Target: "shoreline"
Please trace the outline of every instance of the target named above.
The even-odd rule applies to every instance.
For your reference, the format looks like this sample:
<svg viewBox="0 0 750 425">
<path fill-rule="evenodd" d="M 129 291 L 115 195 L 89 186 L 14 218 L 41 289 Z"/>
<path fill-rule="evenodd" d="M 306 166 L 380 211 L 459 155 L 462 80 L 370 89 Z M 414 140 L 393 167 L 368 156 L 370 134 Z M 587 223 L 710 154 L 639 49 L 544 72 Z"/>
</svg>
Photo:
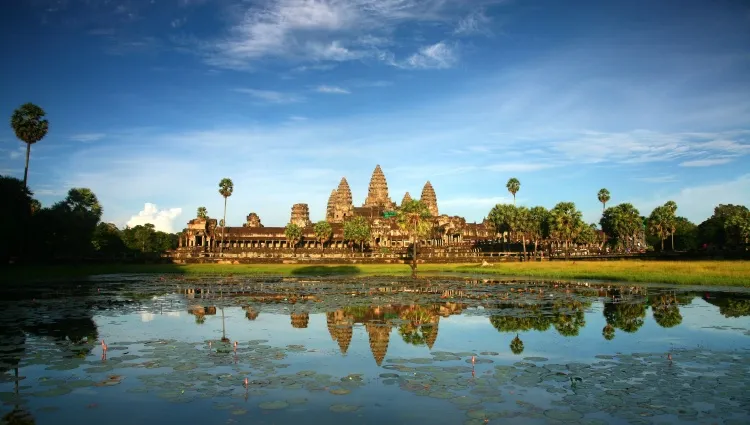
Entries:
<svg viewBox="0 0 750 425">
<path fill-rule="evenodd" d="M 750 261 L 690 261 L 617 260 L 605 262 L 597 261 L 513 262 L 497 263 L 484 267 L 477 263 L 420 264 L 418 271 L 422 276 L 448 275 L 495 277 L 515 277 L 549 279 L 579 279 L 621 282 L 750 287 Z M 186 264 L 161 263 L 155 264 L 11 265 L 0 268 L 0 283 L 69 279 L 100 275 L 125 274 L 178 274 L 198 276 L 203 275 L 272 275 L 288 277 L 355 276 L 410 276 L 410 267 L 404 264 L 328 264 L 324 265 L 284 264 Z"/>
</svg>

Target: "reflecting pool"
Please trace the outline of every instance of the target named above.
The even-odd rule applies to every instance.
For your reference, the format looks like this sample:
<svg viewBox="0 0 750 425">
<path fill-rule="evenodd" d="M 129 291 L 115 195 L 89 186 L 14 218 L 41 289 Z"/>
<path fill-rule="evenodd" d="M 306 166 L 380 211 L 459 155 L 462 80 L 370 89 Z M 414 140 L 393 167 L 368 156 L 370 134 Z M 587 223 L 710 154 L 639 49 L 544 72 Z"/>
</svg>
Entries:
<svg viewBox="0 0 750 425">
<path fill-rule="evenodd" d="M 275 277 L 196 278 L 120 275 L 70 282 L 4 288 L 0 306 L 0 424 L 77 424 L 97 421 L 110 425 L 150 423 L 251 424 L 327 424 L 337 422 L 359 424 L 503 424 L 582 423 L 589 424 L 676 423 L 750 424 L 750 294 L 744 291 L 559 281 L 437 279 L 413 281 L 390 278 L 294 279 Z"/>
</svg>

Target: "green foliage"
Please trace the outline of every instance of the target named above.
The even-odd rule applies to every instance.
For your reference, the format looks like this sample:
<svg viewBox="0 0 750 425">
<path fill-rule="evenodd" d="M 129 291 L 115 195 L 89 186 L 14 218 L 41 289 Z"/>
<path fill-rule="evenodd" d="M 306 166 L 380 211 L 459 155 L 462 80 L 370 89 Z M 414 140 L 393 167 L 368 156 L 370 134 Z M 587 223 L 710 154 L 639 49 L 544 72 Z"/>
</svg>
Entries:
<svg viewBox="0 0 750 425">
<path fill-rule="evenodd" d="M 622 246 L 628 246 L 629 242 L 629 238 L 634 237 L 643 225 L 643 221 L 638 210 L 631 203 L 623 203 L 606 209 L 600 221 L 601 229 L 608 235 L 613 238 L 616 243 Z"/>
<path fill-rule="evenodd" d="M 95 251 L 104 254 L 115 255 L 125 252 L 127 248 L 123 240 L 120 232 L 116 225 L 109 223 L 100 222 L 96 227 L 93 236 L 92 243 Z"/>
<path fill-rule="evenodd" d="M 363 252 L 364 242 L 370 239 L 371 233 L 371 229 L 367 220 L 361 216 L 357 216 L 344 221 L 344 239 L 352 242 L 359 243 Z"/>
<path fill-rule="evenodd" d="M 597 198 L 602 205 L 603 205 L 603 209 L 606 209 L 606 204 L 611 198 L 609 190 L 605 188 L 601 188 L 603 189 L 600 189 L 597 195 Z"/>
<path fill-rule="evenodd" d="M 202 206 L 199 206 L 197 210 L 197 217 L 203 219 L 207 219 L 208 217 L 207 211 L 206 207 Z"/>
<path fill-rule="evenodd" d="M 502 234 L 506 232 L 512 233 L 517 230 L 518 226 L 517 222 L 518 216 L 518 210 L 514 205 L 508 204 L 497 204 L 492 208 L 487 217 L 487 218 L 493 225 L 497 233 Z"/>
<path fill-rule="evenodd" d="M 323 246 L 332 238 L 333 234 L 333 230 L 331 224 L 324 220 L 321 220 L 315 224 L 313 230 L 315 234 L 316 238 L 321 244 Z"/>
<path fill-rule="evenodd" d="M 597 229 L 596 224 L 592 223 L 588 225 L 582 222 L 581 226 L 575 239 L 575 243 L 580 244 L 594 244 L 599 241 L 599 237 Z"/>
<path fill-rule="evenodd" d="M 219 183 L 219 192 L 222 197 L 227 198 L 231 196 L 233 192 L 233 183 L 231 179 L 227 178 L 223 178 Z"/>
<path fill-rule="evenodd" d="M 509 179 L 506 185 L 507 190 L 512 194 L 514 201 L 514 206 L 515 204 L 515 200 L 516 194 L 520 189 L 520 181 L 516 178 L 514 177 Z"/>
<path fill-rule="evenodd" d="M 285 227 L 284 232 L 288 242 L 292 247 L 292 248 L 296 249 L 297 244 L 301 241 L 302 237 L 302 228 L 292 222 Z"/>
<path fill-rule="evenodd" d="M 41 140 L 48 133 L 48 122 L 44 117 L 46 114 L 42 108 L 32 103 L 26 103 L 15 110 L 11 118 L 10 124 L 15 133 L 17 138 L 27 144 L 33 144 Z"/>
<path fill-rule="evenodd" d="M 617 328 L 629 333 L 634 333 L 643 326 L 646 313 L 646 304 L 643 302 L 621 302 L 617 303 L 605 302 L 603 314 L 607 323 Z"/>
<path fill-rule="evenodd" d="M 152 253 L 159 254 L 176 248 L 178 244 L 178 235 L 157 231 L 153 224 L 148 223 L 143 225 L 138 225 L 132 228 L 128 227 L 121 231 L 121 238 L 129 251 L 141 253 Z"/>
<path fill-rule="evenodd" d="M 671 229 L 675 226 L 675 222 L 672 209 L 666 206 L 658 206 L 651 213 L 647 221 L 647 227 L 650 234 L 657 237 L 660 242 L 662 252 L 664 249 L 664 241 L 671 233 Z"/>
<path fill-rule="evenodd" d="M 550 211 L 548 220 L 550 231 L 550 236 L 568 243 L 577 237 L 578 233 L 583 229 L 582 213 L 578 211 L 573 202 L 560 202 Z"/>
<path fill-rule="evenodd" d="M 29 229 L 29 225 L 32 219 L 32 212 L 35 200 L 32 198 L 32 194 L 25 186 L 22 181 L 12 177 L 0 176 L 0 197 L 3 203 L 3 208 L 0 208 L 0 222 L 5 224 L 3 234 L 0 238 L 0 261 L 5 262 L 11 257 L 20 256 L 26 240 L 26 233 Z"/>
<path fill-rule="evenodd" d="M 400 229 L 406 232 L 412 238 L 417 239 L 427 237 L 432 229 L 431 215 L 426 204 L 419 200 L 412 200 L 402 204 L 397 213 L 397 223 Z"/>
<path fill-rule="evenodd" d="M 747 237 L 743 238 L 743 225 L 747 220 L 749 208 L 741 205 L 725 204 L 721 204 L 714 208 L 714 214 L 698 226 L 698 243 L 713 245 L 717 247 L 732 247 L 747 240 Z"/>
<path fill-rule="evenodd" d="M 518 355 L 522 353 L 524 349 L 524 345 L 522 341 L 517 334 L 513 340 L 512 340 L 510 344 L 510 348 L 513 354 Z"/>
<path fill-rule="evenodd" d="M 529 211 L 530 218 L 529 229 L 529 239 L 537 242 L 549 237 L 549 211 L 545 208 L 541 206 L 534 206 Z"/>
</svg>

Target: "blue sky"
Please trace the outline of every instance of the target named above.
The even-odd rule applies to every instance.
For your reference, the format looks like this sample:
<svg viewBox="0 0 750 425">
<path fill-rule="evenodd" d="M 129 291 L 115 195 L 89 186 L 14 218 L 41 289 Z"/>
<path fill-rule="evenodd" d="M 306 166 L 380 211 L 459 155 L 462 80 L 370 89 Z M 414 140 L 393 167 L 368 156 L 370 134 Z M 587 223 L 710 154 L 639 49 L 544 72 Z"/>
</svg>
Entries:
<svg viewBox="0 0 750 425">
<path fill-rule="evenodd" d="M 480 221 L 495 203 L 511 201 L 504 184 L 510 176 L 521 180 L 518 204 L 551 206 L 560 201 L 575 201 L 588 221 L 598 221 L 601 208 L 595 195 L 602 186 L 612 191 L 612 203 L 631 202 L 645 215 L 668 199 L 677 201 L 678 213 L 700 223 L 718 203 L 750 204 L 750 3 L 743 1 L 697 1 L 407 0 L 251 1 L 229 0 L 31 0 L 3 3 L 0 22 L 3 75 L 0 81 L 0 108 L 8 117 L 18 105 L 31 101 L 45 108 L 51 125 L 48 136 L 32 148 L 29 185 L 45 206 L 63 197 L 69 187 L 91 187 L 104 205 L 104 219 L 120 225 L 155 220 L 162 229 L 180 230 L 201 204 L 215 217 L 221 216 L 222 200 L 217 191 L 219 179 L 230 176 L 236 185 L 227 212 L 228 225 L 240 225 L 249 211 L 257 212 L 265 225 L 286 225 L 292 203 L 308 202 L 313 220 L 323 219 L 329 193 L 346 175 L 356 204 L 363 203 L 374 165 L 382 165 L 394 200 L 400 202 L 405 190 L 417 196 L 428 179 L 435 187 L 441 212 Z M 7 125 L 0 128 L 0 173 L 23 177 L 23 147 Z"/>
</svg>

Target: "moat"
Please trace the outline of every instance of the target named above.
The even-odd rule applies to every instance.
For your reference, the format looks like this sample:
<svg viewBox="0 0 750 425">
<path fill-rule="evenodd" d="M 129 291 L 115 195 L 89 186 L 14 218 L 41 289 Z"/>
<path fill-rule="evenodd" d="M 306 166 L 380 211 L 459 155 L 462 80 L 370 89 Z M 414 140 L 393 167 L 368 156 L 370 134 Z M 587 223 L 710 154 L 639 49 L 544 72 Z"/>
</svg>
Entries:
<svg viewBox="0 0 750 425">
<path fill-rule="evenodd" d="M 25 424 L 132 423 L 288 424 L 311 423 L 403 424 L 584 423 L 696 423 L 737 424 L 750 422 L 750 295 L 749 291 L 590 282 L 438 279 L 413 281 L 390 278 L 283 279 L 279 277 L 189 277 L 148 275 L 121 275 L 58 283 L 5 287 L 0 302 L 0 423 Z"/>
</svg>

